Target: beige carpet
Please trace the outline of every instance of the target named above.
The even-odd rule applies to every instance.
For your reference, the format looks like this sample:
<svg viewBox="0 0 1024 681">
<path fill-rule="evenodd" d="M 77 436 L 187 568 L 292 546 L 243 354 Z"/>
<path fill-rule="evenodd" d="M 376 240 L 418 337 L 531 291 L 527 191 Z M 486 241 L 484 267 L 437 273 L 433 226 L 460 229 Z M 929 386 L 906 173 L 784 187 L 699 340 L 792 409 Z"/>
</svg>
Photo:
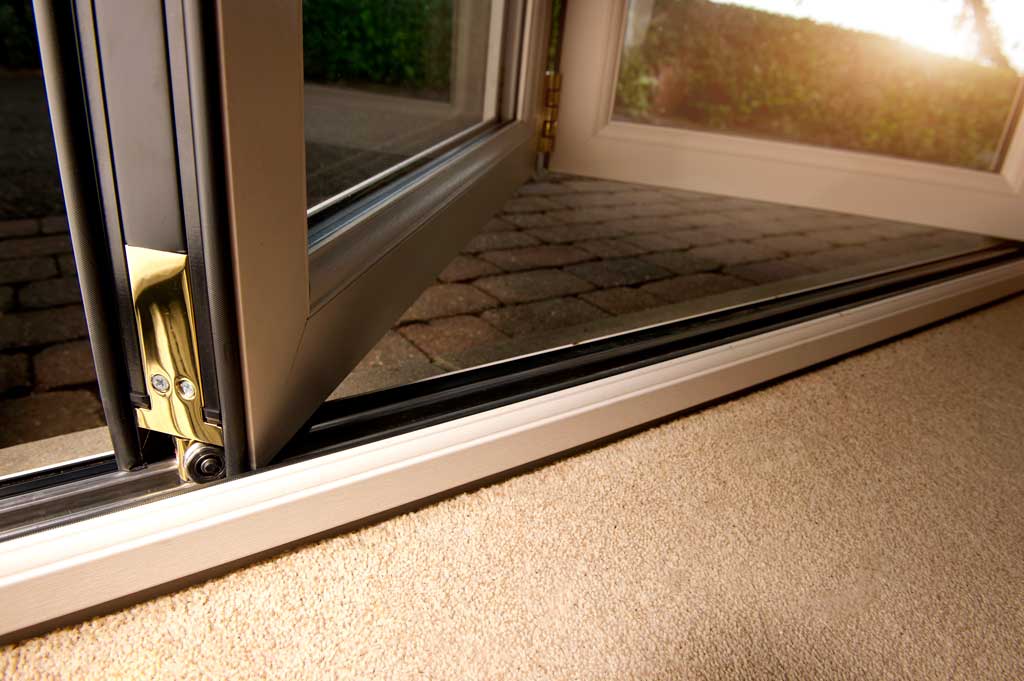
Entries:
<svg viewBox="0 0 1024 681">
<path fill-rule="evenodd" d="M 1024 671 L 1024 296 L 505 482 L 360 531 L 317 543 L 189 589 L 0 650 L 2 678 L 112 679 L 117 678 L 589 679 L 734 678 L 851 679 L 1022 679 Z"/>
</svg>

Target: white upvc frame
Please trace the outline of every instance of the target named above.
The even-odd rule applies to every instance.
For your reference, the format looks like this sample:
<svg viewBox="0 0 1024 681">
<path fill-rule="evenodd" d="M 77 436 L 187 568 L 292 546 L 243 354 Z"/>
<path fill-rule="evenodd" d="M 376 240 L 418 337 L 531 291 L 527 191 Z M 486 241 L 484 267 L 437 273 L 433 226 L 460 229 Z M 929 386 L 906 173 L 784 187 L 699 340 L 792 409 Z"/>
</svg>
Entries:
<svg viewBox="0 0 1024 681">
<path fill-rule="evenodd" d="M 558 136 L 550 168 L 560 172 L 756 199 L 929 225 L 1015 239 L 1024 239 L 1024 115 L 1016 121 L 1000 172 L 984 172 L 869 154 L 731 135 L 614 121 L 611 117 L 627 12 L 627 0 L 590 0 L 568 4 L 562 54 L 562 93 Z"/>
<path fill-rule="evenodd" d="M 15 640 L 64 617 L 363 519 L 544 458 L 816 364 L 1024 289 L 1024 261 L 1015 261 L 874 302 L 656 364 L 365 445 L 290 464 L 107 515 L 6 541 L 0 556 L 0 640 Z"/>
</svg>

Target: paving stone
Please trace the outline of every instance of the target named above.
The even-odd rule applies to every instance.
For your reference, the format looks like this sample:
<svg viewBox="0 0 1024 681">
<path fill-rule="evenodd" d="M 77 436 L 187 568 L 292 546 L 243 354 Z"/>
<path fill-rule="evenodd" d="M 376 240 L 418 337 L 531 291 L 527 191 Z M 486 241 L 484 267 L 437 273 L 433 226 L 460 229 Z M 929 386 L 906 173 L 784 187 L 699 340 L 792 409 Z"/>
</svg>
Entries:
<svg viewBox="0 0 1024 681">
<path fill-rule="evenodd" d="M 477 280 L 474 285 L 493 296 L 504 303 L 522 303 L 576 294 L 593 289 L 592 285 L 586 281 L 561 270 L 550 269 L 495 276 Z"/>
<path fill-rule="evenodd" d="M 475 313 L 499 305 L 498 301 L 477 288 L 466 284 L 437 284 L 426 289 L 401 317 L 401 322 L 421 321 L 450 316 Z"/>
<path fill-rule="evenodd" d="M 644 253 L 652 253 L 677 250 L 688 247 L 686 243 L 679 240 L 671 233 L 653 233 L 624 237 L 622 240 L 640 249 Z"/>
<path fill-rule="evenodd" d="M 608 193 L 634 191 L 640 186 L 611 181 L 597 180 L 570 180 L 561 184 L 573 191 L 582 192 L 595 192 Z"/>
<path fill-rule="evenodd" d="M 582 299 L 614 315 L 620 315 L 661 306 L 664 302 L 648 292 L 637 289 L 624 287 L 619 287 L 586 293 L 579 295 Z"/>
<path fill-rule="evenodd" d="M 411 383 L 446 373 L 445 369 L 432 363 L 424 357 L 424 359 L 404 361 L 395 365 L 367 368 L 359 366 L 346 376 L 344 380 L 330 395 L 326 400 L 334 400 Z"/>
<path fill-rule="evenodd" d="M 515 231 L 498 231 L 478 234 L 462 248 L 462 253 L 477 253 L 481 252 L 535 245 L 540 243 L 537 238 L 526 233 Z"/>
<path fill-rule="evenodd" d="M 65 276 L 76 276 L 77 273 L 76 263 L 73 254 L 66 254 L 57 257 L 60 273 Z M 0 268 L 2 268 L 2 263 L 0 263 Z"/>
<path fill-rule="evenodd" d="M 730 241 L 746 241 L 763 238 L 763 234 L 755 230 L 743 225 L 733 224 L 729 224 L 714 227 L 719 236 L 723 237 Z"/>
<path fill-rule="evenodd" d="M 43 234 L 60 234 L 69 232 L 69 227 L 66 215 L 57 215 L 43 218 L 39 221 Z"/>
<path fill-rule="evenodd" d="M 72 250 L 69 236 L 57 236 L 43 236 L 13 239 L 8 239 L 0 242 L 0 258 L 4 259 L 25 258 L 37 256 L 68 253 Z"/>
<path fill-rule="evenodd" d="M 599 258 L 609 258 L 624 257 L 641 254 L 648 251 L 622 238 L 618 239 L 604 239 L 581 241 L 576 246 Z"/>
<path fill-rule="evenodd" d="M 776 258 L 783 254 L 779 251 L 754 244 L 739 242 L 732 242 L 724 244 L 695 248 L 691 252 L 694 256 L 722 263 L 724 265 L 733 265 Z"/>
<path fill-rule="evenodd" d="M 764 208 L 758 207 L 756 208 L 745 208 L 737 210 L 729 210 L 727 213 L 728 217 L 733 224 L 755 224 L 765 222 L 769 222 L 773 220 L 771 208 Z"/>
<path fill-rule="evenodd" d="M 558 299 L 500 308 L 484 312 L 481 316 L 484 320 L 511 336 L 522 336 L 534 333 L 549 331 L 588 322 L 607 317 L 606 313 L 590 304 L 576 298 L 558 298 Z"/>
<path fill-rule="evenodd" d="M 765 236 L 790 235 L 808 231 L 806 226 L 787 220 L 782 220 L 778 221 L 768 221 L 746 225 L 747 228 L 758 232 Z"/>
<path fill-rule="evenodd" d="M 545 197 L 536 196 L 509 199 L 502 207 L 502 213 L 531 213 L 560 210 L 564 208 L 562 204 Z"/>
<path fill-rule="evenodd" d="M 937 230 L 925 226 L 885 221 L 881 221 L 873 225 L 872 229 L 875 234 L 881 238 L 886 239 L 894 239 L 917 234 L 931 233 Z"/>
<path fill-rule="evenodd" d="M 567 225 L 586 223 L 596 223 L 620 220 L 636 215 L 633 211 L 637 206 L 607 206 L 602 207 L 574 209 L 546 212 L 547 216 Z"/>
<path fill-rule="evenodd" d="M 0 395 L 10 390 L 20 388 L 30 387 L 29 358 L 24 354 L 17 354 L 7 355 L 0 355 Z"/>
<path fill-rule="evenodd" d="M 664 192 L 654 189 L 643 189 L 629 194 L 629 196 L 634 203 L 649 204 L 663 204 L 667 203 L 676 206 L 678 210 L 678 204 L 671 195 L 665 194 Z"/>
<path fill-rule="evenodd" d="M 676 277 L 644 285 L 640 290 L 654 295 L 663 300 L 673 303 L 691 301 L 707 296 L 751 286 L 748 282 L 727 275 L 710 273 L 701 273 Z"/>
<path fill-rule="evenodd" d="M 36 311 L 11 314 L 0 316 L 0 349 L 20 348 L 86 337 L 87 333 L 83 310 L 80 305 Z"/>
<path fill-rule="evenodd" d="M 35 257 L 12 260 L 0 260 L 0 284 L 25 282 L 48 278 L 57 275 L 57 265 L 53 258 L 47 257 Z"/>
<path fill-rule="evenodd" d="M 701 200 L 706 200 L 713 197 L 707 194 L 684 190 L 663 188 L 658 190 L 658 192 L 672 198 L 684 201 Z"/>
<path fill-rule="evenodd" d="M 659 233 L 687 228 L 692 226 L 686 221 L 685 216 L 642 216 L 615 222 L 616 226 L 631 234 L 638 234 Z"/>
<path fill-rule="evenodd" d="M 406 363 L 416 361 L 428 361 L 427 356 L 400 334 L 392 330 L 387 332 L 381 339 L 362 359 L 353 371 L 380 368 L 389 368 Z"/>
<path fill-rule="evenodd" d="M 761 238 L 755 242 L 756 245 L 768 247 L 792 255 L 818 252 L 831 248 L 831 244 L 826 241 L 812 237 L 800 235 L 789 235 L 787 236 L 774 236 Z"/>
<path fill-rule="evenodd" d="M 7 311 L 13 306 L 14 296 L 14 289 L 10 287 L 0 286 L 0 313 Z"/>
<path fill-rule="evenodd" d="M 492 264 L 473 256 L 465 255 L 458 255 L 445 268 L 438 277 L 440 281 L 447 283 L 471 280 L 481 277 L 501 273 L 500 269 Z"/>
<path fill-rule="evenodd" d="M 696 256 L 689 252 L 683 251 L 671 251 L 667 252 L 654 253 L 644 256 L 644 260 L 676 274 L 689 274 L 716 270 L 721 268 L 722 264 L 716 261 Z"/>
<path fill-rule="evenodd" d="M 40 389 L 47 390 L 54 388 L 95 383 L 96 379 L 94 364 L 89 342 L 85 340 L 59 344 L 49 347 L 36 354 L 32 359 L 37 385 Z"/>
<path fill-rule="evenodd" d="M 714 200 L 704 200 L 700 201 L 681 202 L 676 205 L 678 205 L 680 214 L 687 215 L 694 220 L 704 221 L 704 224 L 723 224 L 732 222 L 731 218 L 727 217 L 727 212 L 720 201 Z"/>
<path fill-rule="evenodd" d="M 648 261 L 638 258 L 620 258 L 586 263 L 565 268 L 569 272 L 590 282 L 601 288 L 607 288 L 633 285 L 653 281 L 670 276 L 671 272 Z"/>
<path fill-rule="evenodd" d="M 633 205 L 625 208 L 631 216 L 662 216 L 680 214 L 679 204 L 665 202 L 667 203 L 650 203 Z"/>
<path fill-rule="evenodd" d="M 529 214 L 501 214 L 501 220 L 508 222 L 520 229 L 547 228 L 561 226 L 563 223 L 553 218 L 548 214 L 531 213 Z"/>
<path fill-rule="evenodd" d="M 81 390 L 32 394 L 25 397 L 0 402 L 0 423 L 5 424 L 0 430 L 0 448 L 104 425 L 104 420 L 100 402 L 92 392 Z"/>
<path fill-rule="evenodd" d="M 791 257 L 789 261 L 816 271 L 821 272 L 865 264 L 877 260 L 879 256 L 874 253 L 869 249 L 862 246 L 839 247 L 817 253 Z"/>
<path fill-rule="evenodd" d="M 0 221 L 0 238 L 6 239 L 7 238 L 32 235 L 39 233 L 39 224 L 37 220 L 33 219 L 21 219 L 19 220 L 10 220 Z M 0 248 L 4 248 L 1 243 Z"/>
<path fill-rule="evenodd" d="M 728 240 L 728 235 L 722 232 L 720 227 L 707 227 L 703 228 L 673 231 L 665 234 L 682 246 L 687 248 L 701 246 L 707 246 L 722 243 Z"/>
<path fill-rule="evenodd" d="M 586 251 L 572 246 L 560 245 L 543 245 L 523 248 L 492 251 L 481 253 L 480 257 L 508 272 L 570 265 L 593 259 L 592 255 Z"/>
<path fill-rule="evenodd" d="M 697 213 L 687 214 L 681 216 L 673 219 L 681 223 L 680 226 L 684 226 L 696 228 L 703 227 L 719 227 L 734 224 L 728 214 L 724 213 L 698 212 Z"/>
<path fill-rule="evenodd" d="M 569 193 L 558 196 L 554 199 L 560 204 L 560 208 L 580 208 L 628 205 L 638 203 L 636 199 L 637 192 L 603 193 L 588 193 Z"/>
<path fill-rule="evenodd" d="M 844 228 L 840 229 L 823 230 L 814 232 L 814 237 L 836 245 L 858 245 L 871 242 L 880 238 L 871 229 L 863 228 Z"/>
<path fill-rule="evenodd" d="M 502 218 L 493 218 L 485 224 L 483 228 L 481 228 L 480 232 L 490 232 L 513 231 L 516 229 L 516 225 L 513 224 Z"/>
<path fill-rule="evenodd" d="M 424 323 L 409 324 L 400 328 L 401 334 L 432 358 L 436 358 L 461 352 L 474 347 L 504 340 L 508 337 L 480 318 L 472 316 L 457 316 Z"/>
<path fill-rule="evenodd" d="M 555 195 L 568 193 L 572 193 L 576 190 L 559 183 L 549 182 L 529 182 L 518 189 L 517 194 L 522 195 Z"/>
<path fill-rule="evenodd" d="M 21 306 L 27 308 L 35 308 L 54 307 L 69 304 L 81 304 L 82 300 L 78 279 L 74 277 L 65 277 L 32 282 L 20 288 L 18 292 L 18 300 Z"/>
<path fill-rule="evenodd" d="M 911 237 L 909 238 L 906 237 L 898 239 L 887 239 L 869 243 L 859 247 L 869 251 L 876 256 L 880 258 L 894 257 L 904 255 L 908 256 L 915 255 L 920 253 L 928 248 L 927 244 L 922 244 L 918 239 Z"/>
<path fill-rule="evenodd" d="M 529 234 L 546 243 L 569 243 L 593 239 L 604 239 L 621 236 L 627 233 L 615 224 L 580 224 L 558 226 L 529 230 Z"/>
<path fill-rule="evenodd" d="M 785 260 L 773 260 L 763 262 L 740 265 L 725 269 L 723 273 L 750 281 L 757 284 L 763 284 L 785 280 L 813 273 L 812 269 L 796 263 Z"/>
</svg>

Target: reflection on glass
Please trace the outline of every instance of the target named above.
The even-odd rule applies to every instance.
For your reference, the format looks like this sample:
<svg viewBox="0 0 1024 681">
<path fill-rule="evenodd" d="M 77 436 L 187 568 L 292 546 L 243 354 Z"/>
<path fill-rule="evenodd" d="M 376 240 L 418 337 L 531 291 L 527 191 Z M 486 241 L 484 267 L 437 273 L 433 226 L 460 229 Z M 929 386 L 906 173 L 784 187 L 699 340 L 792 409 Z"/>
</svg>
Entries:
<svg viewBox="0 0 1024 681">
<path fill-rule="evenodd" d="M 552 174 L 524 185 L 445 268 L 331 396 L 340 398 L 552 349 L 860 276 L 974 251 L 1001 242 L 983 236 L 859 216 L 724 196 Z"/>
<path fill-rule="evenodd" d="M 494 118 L 496 111 L 499 38 L 502 2 L 497 0 L 303 0 L 305 136 L 306 140 L 308 205 L 314 207 L 480 123 Z"/>
<path fill-rule="evenodd" d="M 31 2 L 0 2 L 0 478 L 104 450 L 90 448 L 96 442 L 109 447 L 95 376 L 72 253 L 32 10 Z M 50 440 L 42 447 L 31 442 L 76 432 L 73 447 Z"/>
<path fill-rule="evenodd" d="M 860 0 L 853 2 L 821 0 L 632 0 L 628 12 L 613 117 L 619 120 L 745 135 L 888 155 L 988 171 L 998 170 L 1024 67 L 1024 2 L 1017 0 Z"/>
</svg>

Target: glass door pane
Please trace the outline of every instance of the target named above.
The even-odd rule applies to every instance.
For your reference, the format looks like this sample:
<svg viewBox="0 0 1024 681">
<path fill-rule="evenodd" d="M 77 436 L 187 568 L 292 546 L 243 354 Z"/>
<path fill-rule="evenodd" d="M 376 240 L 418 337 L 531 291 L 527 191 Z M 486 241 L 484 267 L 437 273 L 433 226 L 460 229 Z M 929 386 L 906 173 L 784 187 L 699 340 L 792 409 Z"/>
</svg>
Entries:
<svg viewBox="0 0 1024 681">
<path fill-rule="evenodd" d="M 303 40 L 307 202 L 312 214 L 341 200 L 375 181 L 437 154 L 454 137 L 467 136 L 496 118 L 504 0 L 303 0 Z"/>
<path fill-rule="evenodd" d="M 0 481 L 33 470 L 108 451 L 110 447 L 88 335 L 62 191 L 31 3 L 12 3 L 0 15 L 0 137 Z"/>
<path fill-rule="evenodd" d="M 998 171 L 1010 134 L 1024 66 L 1024 5 L 1017 0 L 926 0 L 837 2 L 833 0 L 633 0 L 629 5 L 612 119 L 747 136 L 879 154 L 984 171 Z"/>
</svg>

